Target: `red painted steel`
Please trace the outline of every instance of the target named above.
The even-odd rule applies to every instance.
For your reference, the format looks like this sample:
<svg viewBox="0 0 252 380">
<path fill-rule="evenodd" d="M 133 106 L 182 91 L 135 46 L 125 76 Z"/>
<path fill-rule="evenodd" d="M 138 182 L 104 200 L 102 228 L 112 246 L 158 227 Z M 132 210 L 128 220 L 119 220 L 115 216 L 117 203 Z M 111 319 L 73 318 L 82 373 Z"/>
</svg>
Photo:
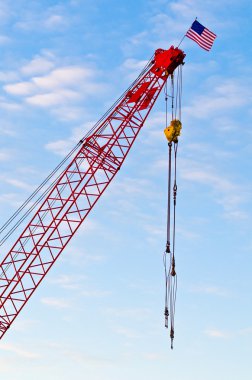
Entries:
<svg viewBox="0 0 252 380">
<path fill-rule="evenodd" d="M 122 99 L 89 137 L 85 139 L 78 152 L 63 173 L 51 191 L 0 265 L 0 339 L 10 326 L 67 244 L 103 193 L 121 166 L 155 102 L 167 79 L 177 66 L 183 62 L 185 55 L 180 49 L 171 47 L 167 50 L 158 49 L 152 62 L 131 89 Z"/>
</svg>

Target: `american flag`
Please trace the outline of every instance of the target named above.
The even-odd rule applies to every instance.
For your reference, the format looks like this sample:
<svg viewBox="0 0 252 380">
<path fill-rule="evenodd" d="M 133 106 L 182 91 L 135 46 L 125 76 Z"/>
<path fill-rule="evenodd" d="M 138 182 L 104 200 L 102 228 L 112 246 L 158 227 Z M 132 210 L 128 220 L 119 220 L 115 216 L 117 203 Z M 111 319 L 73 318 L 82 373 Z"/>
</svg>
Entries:
<svg viewBox="0 0 252 380">
<path fill-rule="evenodd" d="M 216 35 L 201 24 L 196 20 L 192 24 L 191 28 L 187 31 L 186 36 L 191 39 L 195 41 L 199 46 L 208 51 L 210 50 L 216 37 Z"/>
</svg>

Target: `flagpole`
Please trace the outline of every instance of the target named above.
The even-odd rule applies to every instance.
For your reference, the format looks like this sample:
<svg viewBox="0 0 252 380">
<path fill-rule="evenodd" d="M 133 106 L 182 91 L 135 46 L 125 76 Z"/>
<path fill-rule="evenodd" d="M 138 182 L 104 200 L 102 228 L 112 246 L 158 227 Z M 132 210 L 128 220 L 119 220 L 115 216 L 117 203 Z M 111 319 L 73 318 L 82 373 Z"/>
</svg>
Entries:
<svg viewBox="0 0 252 380">
<path fill-rule="evenodd" d="M 180 41 L 178 46 L 176 47 L 179 47 L 183 41 L 186 36 L 186 34 L 185 34 Z M 194 21 L 198 20 L 197 19 L 197 17 L 196 17 Z M 192 22 L 191 27 L 193 24 Z M 189 26 L 189 28 L 188 31 L 190 28 Z"/>
<path fill-rule="evenodd" d="M 187 35 L 184 35 L 179 44 L 177 47 L 179 47 L 183 41 L 186 36 Z"/>
</svg>

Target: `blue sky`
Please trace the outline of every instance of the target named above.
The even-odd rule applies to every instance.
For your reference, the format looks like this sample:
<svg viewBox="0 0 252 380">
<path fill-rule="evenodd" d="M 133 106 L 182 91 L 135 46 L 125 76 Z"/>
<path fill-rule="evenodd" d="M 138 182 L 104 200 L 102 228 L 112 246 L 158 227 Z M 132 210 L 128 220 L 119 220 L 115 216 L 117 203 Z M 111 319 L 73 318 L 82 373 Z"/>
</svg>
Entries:
<svg viewBox="0 0 252 380">
<path fill-rule="evenodd" d="M 211 52 L 207 53 L 189 39 L 184 40 L 182 47 L 187 55 L 183 73 L 183 106 L 182 111 L 183 133 L 180 140 L 178 166 L 177 251 L 178 292 L 176 313 L 175 349 L 171 352 L 169 337 L 164 327 L 164 277 L 162 259 L 165 243 L 167 164 L 167 147 L 163 133 L 165 125 L 165 105 L 163 94 L 159 98 L 123 167 L 85 223 L 0 343 L 0 372 L 2 380 L 55 380 L 59 379 L 118 380 L 154 379 L 166 376 L 173 380 L 251 379 L 250 351 L 252 334 L 251 231 L 251 113 L 251 5 L 250 1 L 151 0 L 128 2 L 93 0 L 43 1 L 0 1 L 0 117 L 0 188 L 1 226 L 62 158 L 132 82 L 156 49 L 176 45 L 196 17 L 218 36 Z M 0 256 L 4 258 L 10 243 L 1 247 Z"/>
</svg>

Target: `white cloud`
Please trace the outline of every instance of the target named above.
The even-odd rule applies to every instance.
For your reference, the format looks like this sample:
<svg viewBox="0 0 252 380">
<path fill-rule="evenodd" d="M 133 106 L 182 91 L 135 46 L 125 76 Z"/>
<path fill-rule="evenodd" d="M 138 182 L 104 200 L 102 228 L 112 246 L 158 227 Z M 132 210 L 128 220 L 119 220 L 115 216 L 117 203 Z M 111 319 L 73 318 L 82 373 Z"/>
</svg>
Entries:
<svg viewBox="0 0 252 380">
<path fill-rule="evenodd" d="M 252 334 L 252 327 L 246 327 L 248 328 L 246 328 L 242 329 L 238 332 L 242 335 Z"/>
<path fill-rule="evenodd" d="M 83 347 L 76 347 L 76 343 L 71 344 L 68 340 L 67 345 L 64 345 L 64 342 L 54 341 L 56 342 L 50 341 L 47 344 L 50 351 L 57 351 L 61 358 L 66 357 L 68 361 L 73 361 L 86 367 L 91 367 L 93 371 L 93 369 L 99 367 L 105 367 L 110 366 L 114 363 L 108 359 L 104 356 L 97 356 L 92 354 L 92 348 L 88 348 L 89 355 L 82 351 Z"/>
<path fill-rule="evenodd" d="M 197 2 L 193 1 L 184 0 L 182 1 L 171 2 L 170 7 L 173 12 L 177 14 L 179 14 L 183 17 L 189 18 L 192 20 L 194 20 L 195 16 L 195 3 Z"/>
<path fill-rule="evenodd" d="M 41 356 L 40 355 L 34 352 L 27 351 L 21 347 L 20 347 L 17 345 L 1 342 L 0 346 L 0 350 L 12 352 L 20 357 L 31 360 L 37 359 Z"/>
<path fill-rule="evenodd" d="M 216 329 L 206 329 L 204 333 L 208 336 L 212 338 L 217 338 L 226 339 L 230 337 L 230 333 L 222 330 Z"/>
<path fill-rule="evenodd" d="M 17 195 L 16 193 L 12 193 L 8 192 L 9 193 L 4 193 L 0 195 L 0 202 L 4 203 L 6 206 L 6 204 L 11 206 L 17 208 L 20 206 L 20 202 L 17 201 Z"/>
<path fill-rule="evenodd" d="M 165 227 L 164 225 L 160 227 L 159 227 L 155 225 L 146 225 L 148 224 L 144 225 L 144 229 L 148 232 L 148 235 L 150 235 L 154 236 L 158 238 L 165 235 Z"/>
<path fill-rule="evenodd" d="M 139 333 L 138 333 L 134 330 L 129 328 L 123 327 L 115 327 L 113 329 L 116 334 L 122 335 L 127 338 L 130 339 L 135 339 L 140 337 Z"/>
<path fill-rule="evenodd" d="M 145 140 L 144 139 L 144 144 L 152 148 L 156 148 L 159 142 L 166 142 L 165 137 L 163 132 L 165 124 L 166 116 L 165 117 L 165 112 L 159 111 L 151 113 L 146 121 L 145 128 L 146 126 L 146 132 L 145 132 L 147 136 Z M 166 164 L 167 166 L 167 161 Z"/>
<path fill-rule="evenodd" d="M 223 330 L 215 328 L 210 328 L 205 330 L 204 333 L 206 335 L 210 337 L 211 338 L 224 339 L 235 338 L 239 338 L 239 336 L 243 335 L 247 336 L 247 335 L 252 333 L 252 328 L 250 327 L 246 327 L 248 328 L 243 328 L 235 330 L 230 331 L 226 330 Z"/>
<path fill-rule="evenodd" d="M 185 78 L 195 77 L 196 76 L 202 73 L 203 73 L 203 75 L 207 72 L 211 73 L 216 71 L 218 68 L 218 62 L 212 59 L 209 59 L 206 63 L 204 60 L 204 63 L 200 62 L 193 62 L 187 61 L 184 67 L 183 68 L 183 74 Z"/>
<path fill-rule="evenodd" d="M 197 293 L 201 293 L 205 294 L 214 295 L 222 297 L 229 297 L 230 295 L 230 293 L 226 290 L 216 286 L 210 286 L 204 285 L 206 286 L 195 286 L 191 287 L 190 291 Z"/>
<path fill-rule="evenodd" d="M 21 332 L 25 332 L 35 325 L 39 323 L 39 321 L 38 320 L 24 319 L 20 319 L 22 320 L 17 319 L 14 324 L 13 323 L 12 330 L 13 330 Z"/>
<path fill-rule="evenodd" d="M 167 30 L 169 30 L 170 34 L 170 38 L 172 38 L 171 35 L 180 36 L 184 35 L 186 25 L 185 23 L 185 19 L 190 20 L 193 18 L 190 15 L 186 14 L 179 14 L 179 18 L 177 11 L 174 9 L 170 9 L 172 10 L 168 13 L 164 12 L 160 12 L 156 14 L 152 17 L 151 18 L 152 31 L 154 32 L 155 36 L 161 38 L 161 39 L 165 38 L 165 35 L 167 35 Z M 174 8 L 175 3 L 171 3 L 168 7 Z"/>
<path fill-rule="evenodd" d="M 33 77 L 32 80 L 35 85 L 41 89 L 49 90 L 57 88 L 71 87 L 75 87 L 84 81 L 94 76 L 95 72 L 91 68 L 74 66 L 64 67 L 58 68 L 50 72 L 48 75 L 40 77 Z"/>
<path fill-rule="evenodd" d="M 152 184 L 148 179 L 140 178 L 139 178 L 123 177 L 120 182 L 116 181 L 113 186 L 114 187 L 110 189 L 110 195 L 112 196 L 124 194 L 126 197 L 126 195 L 137 196 L 142 195 L 145 197 L 149 197 L 153 196 L 152 188 L 153 188 Z"/>
<path fill-rule="evenodd" d="M 34 95 L 26 98 L 26 102 L 32 105 L 35 105 L 40 107 L 44 107 L 46 108 L 64 104 L 69 102 L 70 101 L 79 99 L 81 95 L 78 92 L 70 90 L 66 90 L 62 89 L 63 90 L 58 90 L 53 92 L 41 94 Z"/>
<path fill-rule="evenodd" d="M 71 149 L 74 146 L 72 140 L 58 140 L 56 141 L 47 143 L 45 147 L 47 150 L 51 151 L 55 154 L 57 154 L 61 156 L 65 156 Z"/>
<path fill-rule="evenodd" d="M 13 71 L 0 71 L 0 81 L 3 82 L 7 82 L 14 81 L 18 80 L 19 76 L 17 72 Z"/>
<path fill-rule="evenodd" d="M 45 148 L 52 152 L 61 156 L 65 156 L 76 144 L 93 126 L 96 122 L 87 122 L 79 127 L 72 130 L 72 134 L 71 135 L 68 139 L 60 140 L 53 141 L 46 144 Z"/>
<path fill-rule="evenodd" d="M 2 97 L 0 97 L 0 108 L 8 111 L 18 111 L 22 110 L 22 106 L 20 104 L 10 101 L 9 101 L 6 99 Z"/>
<path fill-rule="evenodd" d="M 44 304 L 48 305 L 48 306 L 60 309 L 70 308 L 70 303 L 64 299 L 60 298 L 48 297 L 46 298 L 42 298 L 41 301 Z"/>
<path fill-rule="evenodd" d="M 30 61 L 26 61 L 16 72 L 11 70 L 7 71 L 0 71 L 0 81 L 4 83 L 3 90 L 7 93 L 5 97 L 0 97 L 0 109 L 8 111 L 18 111 L 26 109 L 28 107 L 38 107 L 48 111 L 59 120 L 66 122 L 78 122 L 85 120 L 89 117 L 88 113 L 83 106 L 84 100 L 90 102 L 92 96 L 98 97 L 103 96 L 104 91 L 108 89 L 108 85 L 100 80 L 102 73 L 91 64 L 79 65 L 66 65 L 68 58 L 57 57 L 52 51 L 43 49 L 40 53 L 34 56 Z M 73 146 L 71 141 L 73 136 L 69 137 L 69 147 Z M 84 136 L 80 133 L 80 138 Z M 16 100 L 12 101 L 15 96 Z M 74 130 L 73 134 L 76 135 Z"/>
<path fill-rule="evenodd" d="M 27 104 L 34 106 L 51 109 L 52 113 L 61 119 L 66 120 L 79 120 L 83 115 L 83 109 L 75 104 L 79 104 L 80 100 L 94 94 L 100 93 L 104 88 L 104 84 L 99 84 L 95 83 L 98 72 L 90 67 L 78 66 L 62 66 L 49 71 L 45 75 L 33 76 L 28 80 L 7 84 L 3 87 L 6 93 L 18 97 Z M 29 74 L 47 71 L 49 68 L 53 67 L 53 63 L 46 58 L 41 57 L 37 57 L 21 69 L 22 74 Z M 0 105 L 2 107 L 16 108 L 21 106 L 14 103 L 8 103 L 4 99 Z"/>
<path fill-rule="evenodd" d="M 128 70 L 139 70 L 139 71 L 143 69 L 144 67 L 148 62 L 147 60 L 140 60 L 129 58 L 128 60 L 127 58 L 123 64 L 123 68 L 127 69 Z"/>
<path fill-rule="evenodd" d="M 183 237 L 185 239 L 193 241 L 196 241 L 200 239 L 200 233 L 198 233 L 194 231 L 190 231 L 189 226 L 186 227 L 188 228 L 177 227 L 177 231 L 178 235 Z"/>
<path fill-rule="evenodd" d="M 147 353 L 143 354 L 144 359 L 148 360 L 149 361 L 153 361 L 160 360 L 162 357 L 163 356 L 158 353 L 152 352 L 149 353 Z"/>
<path fill-rule="evenodd" d="M 64 107 L 57 107 L 57 109 L 53 109 L 52 112 L 59 120 L 64 121 L 78 121 L 82 119 L 86 116 L 84 107 L 69 106 L 66 104 L 65 103 Z"/>
<path fill-rule="evenodd" d="M 4 86 L 4 90 L 8 93 L 14 95 L 28 95 L 36 90 L 36 86 L 33 83 L 29 82 L 18 82 L 18 83 L 6 85 Z"/>
<path fill-rule="evenodd" d="M 212 90 L 204 89 L 206 94 L 195 96 L 193 98 L 190 105 L 183 108 L 183 113 L 188 117 L 193 117 L 197 119 L 205 119 L 211 117 L 220 113 L 223 115 L 223 111 L 238 109 L 251 103 L 251 93 L 250 89 L 251 87 L 247 80 L 245 82 L 241 80 L 237 80 L 236 78 L 230 78 L 225 80 L 218 78 L 213 78 L 208 82 L 211 82 L 211 86 Z"/>
<path fill-rule="evenodd" d="M 218 175 L 215 173 L 208 171 L 201 170 L 200 168 L 192 168 L 190 171 L 186 170 L 182 170 L 181 174 L 183 179 L 185 179 L 213 186 L 216 190 L 223 192 L 228 192 L 232 191 L 236 189 L 236 185 L 222 176 Z"/>
<path fill-rule="evenodd" d="M 11 40 L 8 36 L 2 35 L 0 35 L 0 45 L 3 45 L 8 44 Z"/>
<path fill-rule="evenodd" d="M 92 297 L 93 299 L 93 297 L 97 298 L 96 297 L 100 298 L 101 297 L 106 297 L 110 295 L 111 295 L 111 291 L 99 290 L 84 290 L 79 294 L 84 297 L 89 297 L 87 298 Z"/>
<path fill-rule="evenodd" d="M 0 151 L 0 162 L 2 161 L 6 161 L 10 159 L 11 155 L 11 153 L 7 151 Z"/>
<path fill-rule="evenodd" d="M 82 285 L 85 278 L 85 276 L 76 276 L 78 275 L 72 276 L 63 274 L 53 279 L 49 280 L 50 283 L 58 285 L 62 288 L 71 290 L 72 289 L 77 289 L 81 288 Z"/>
<path fill-rule="evenodd" d="M 9 18 L 10 12 L 7 2 L 5 2 L 1 1 L 0 6 L 0 18 L 2 22 L 7 22 L 5 21 Z"/>
<path fill-rule="evenodd" d="M 67 358 L 67 361 L 71 360 L 79 365 L 86 366 L 84 367 L 89 367 L 93 370 L 95 368 L 101 368 L 103 369 L 107 367 L 111 367 L 114 363 L 105 357 L 107 356 L 99 356 L 90 354 L 90 350 L 89 349 L 89 354 L 84 353 L 81 349 L 76 350 L 75 348 L 69 347 L 69 345 L 66 347 L 62 347 L 62 345 L 58 345 L 57 343 L 52 345 L 53 347 L 57 348 L 57 351 L 61 350 L 60 351 L 60 356 L 63 357 Z"/>
<path fill-rule="evenodd" d="M 36 91 L 54 91 L 57 89 L 72 88 L 79 87 L 81 83 L 84 85 L 86 80 L 87 80 L 94 76 L 94 70 L 89 68 L 74 66 L 70 66 L 66 67 L 62 67 L 51 71 L 46 75 L 44 76 L 38 76 L 32 77 L 30 81 L 22 82 L 15 83 L 4 86 L 4 90 L 8 93 L 16 95 L 26 95 Z M 23 68 L 26 72 L 31 71 L 36 69 L 37 61 L 36 61 Z"/>
<path fill-rule="evenodd" d="M 129 58 L 125 60 L 121 68 L 121 71 L 122 69 L 123 73 L 126 73 L 128 80 L 135 80 L 142 70 L 146 65 L 149 62 L 146 60 L 140 60 Z"/>
<path fill-rule="evenodd" d="M 98 230 L 98 229 L 102 229 L 101 228 L 97 222 L 97 221 L 92 220 L 91 218 L 87 218 L 81 225 L 78 231 L 78 234 L 89 234 L 90 232 L 93 233 L 93 231 L 96 231 L 97 234 Z"/>
<path fill-rule="evenodd" d="M 234 181 L 232 181 L 223 174 L 219 174 L 215 172 L 213 168 L 209 165 L 205 164 L 204 168 L 200 166 L 199 162 L 196 162 L 192 160 L 182 160 L 181 158 L 180 162 L 181 166 L 180 173 L 181 178 L 185 180 L 194 182 L 209 186 L 213 193 L 215 201 L 220 204 L 224 208 L 225 216 L 232 219 L 237 218 L 246 218 L 247 214 L 241 209 L 241 205 L 247 201 L 247 195 L 242 187 Z"/>
<path fill-rule="evenodd" d="M 30 31 L 39 31 L 45 33 L 53 31 L 64 31 L 69 24 L 70 18 L 64 6 L 58 5 L 53 6 L 46 9 L 43 7 L 41 8 L 37 3 L 36 11 L 32 11 L 28 7 L 24 9 L 19 20 L 15 25 L 15 27 L 23 30 Z"/>
<path fill-rule="evenodd" d="M 54 29 L 59 27 L 63 27 L 67 25 L 67 20 L 64 16 L 57 14 L 52 14 L 54 15 L 50 15 L 43 23 L 44 27 L 51 29 Z"/>
<path fill-rule="evenodd" d="M 18 180 L 11 178 L 4 178 L 3 176 L 2 180 L 7 183 L 17 188 L 27 190 L 33 190 L 33 187 L 26 183 L 20 180 Z"/>
<path fill-rule="evenodd" d="M 230 219 L 237 220 L 244 220 L 248 219 L 248 213 L 244 211 L 238 210 L 232 210 L 234 211 L 229 211 L 226 213 L 226 217 Z"/>
<path fill-rule="evenodd" d="M 119 319 L 124 318 L 126 319 L 141 320 L 148 318 L 151 314 L 151 310 L 147 308 L 117 308 L 109 307 L 104 310 L 105 314 Z"/>
<path fill-rule="evenodd" d="M 12 125 L 8 123 L 4 123 L 4 121 L 0 127 L 0 134 L 3 135 L 9 136 L 11 137 L 15 137 L 16 135 L 16 133 L 14 129 L 13 125 Z"/>
<path fill-rule="evenodd" d="M 146 16 L 146 22 L 147 28 L 144 30 L 130 37 L 124 49 L 129 53 L 141 47 L 146 49 L 146 45 L 155 48 L 167 46 L 168 41 L 171 45 L 176 45 L 179 43 L 179 39 L 182 38 L 194 19 L 196 14 L 210 21 L 212 12 L 212 7 L 207 7 L 200 0 L 181 0 L 179 1 L 157 0 L 150 1 L 152 11 L 148 18 Z M 216 21 L 216 16 L 213 20 Z"/>
<path fill-rule="evenodd" d="M 62 258 L 63 261 L 68 263 L 68 265 L 73 266 L 79 269 L 81 265 L 85 266 L 90 264 L 95 265 L 100 264 L 105 261 L 106 261 L 106 256 L 104 256 L 94 253 L 87 253 L 84 248 L 80 248 L 80 246 L 74 245 L 76 246 L 67 247 L 66 250 L 69 253 L 70 253 L 74 252 L 74 255 L 68 254 L 65 254 Z M 78 233 L 79 238 L 82 239 L 82 236 Z M 86 219 L 84 223 L 82 225 L 88 220 Z"/>
<path fill-rule="evenodd" d="M 54 66 L 54 62 L 42 56 L 39 56 L 32 59 L 32 60 L 23 66 L 22 66 L 20 71 L 21 71 L 22 74 L 30 76 L 33 75 L 43 74 L 51 70 Z"/>
<path fill-rule="evenodd" d="M 217 148 L 213 149 L 211 144 L 203 142 L 199 143 L 195 142 L 194 142 L 184 145 L 184 149 L 190 154 L 189 155 L 193 157 L 195 155 L 200 156 L 201 160 L 205 160 L 207 161 L 212 160 L 213 156 L 214 157 L 218 160 L 223 159 L 230 159 L 235 158 L 235 154 L 234 152 L 229 150 L 225 150 L 224 145 L 221 150 Z"/>
<path fill-rule="evenodd" d="M 145 40 L 147 36 L 147 32 L 145 31 L 138 33 L 130 37 L 130 43 L 134 45 L 139 45 L 140 42 L 141 44 L 144 38 Z"/>
<path fill-rule="evenodd" d="M 9 376 L 10 370 L 14 369 L 13 368 L 13 361 L 10 357 L 8 360 L 5 356 L 4 358 L 0 359 L 0 364 L 1 372 L 6 372 Z"/>
</svg>

